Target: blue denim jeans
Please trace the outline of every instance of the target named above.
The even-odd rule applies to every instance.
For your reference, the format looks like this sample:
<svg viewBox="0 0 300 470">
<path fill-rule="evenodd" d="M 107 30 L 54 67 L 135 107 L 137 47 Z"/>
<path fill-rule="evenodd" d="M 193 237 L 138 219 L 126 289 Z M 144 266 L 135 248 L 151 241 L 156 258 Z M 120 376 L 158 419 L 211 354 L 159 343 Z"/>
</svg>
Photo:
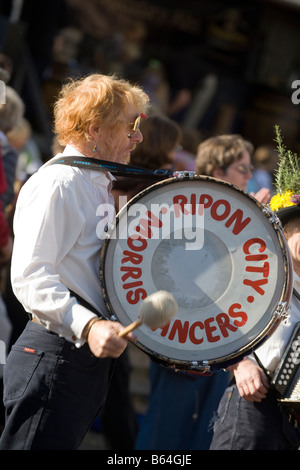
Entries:
<svg viewBox="0 0 300 470">
<path fill-rule="evenodd" d="M 87 345 L 77 348 L 71 343 L 37 324 L 30 321 L 12 349 L 7 359 L 4 372 L 4 404 L 6 408 L 6 423 L 0 442 L 0 449 L 19 450 L 39 449 L 48 450 L 73 450 L 77 449 L 96 416 L 104 404 L 114 363 L 112 359 L 98 359 L 92 355 Z"/>
<path fill-rule="evenodd" d="M 217 450 L 297 450 L 300 445 L 300 423 L 296 428 L 293 421 L 289 421 L 289 416 L 279 406 L 275 397 L 271 393 L 263 400 L 259 403 L 250 403 L 240 396 L 235 384 L 227 388 L 220 402 L 218 410 L 218 417 L 214 426 L 214 433 L 210 449 Z"/>
</svg>

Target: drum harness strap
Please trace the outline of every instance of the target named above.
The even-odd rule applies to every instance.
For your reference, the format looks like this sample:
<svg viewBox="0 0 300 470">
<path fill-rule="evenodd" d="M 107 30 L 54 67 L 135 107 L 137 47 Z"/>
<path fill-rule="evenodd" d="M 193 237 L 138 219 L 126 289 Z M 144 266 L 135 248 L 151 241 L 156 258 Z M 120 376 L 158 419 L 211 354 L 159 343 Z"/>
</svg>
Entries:
<svg viewBox="0 0 300 470">
<path fill-rule="evenodd" d="M 134 176 L 142 178 L 148 178 L 162 180 L 160 179 L 165 179 L 175 176 L 172 170 L 161 169 L 153 170 L 145 168 L 133 166 L 128 165 L 104 160 L 97 160 L 99 159 L 85 157 L 81 158 L 78 156 L 63 156 L 49 161 L 45 166 L 50 166 L 54 164 L 62 164 L 87 169 L 99 171 L 108 171 L 113 174 L 120 176 Z"/>
</svg>

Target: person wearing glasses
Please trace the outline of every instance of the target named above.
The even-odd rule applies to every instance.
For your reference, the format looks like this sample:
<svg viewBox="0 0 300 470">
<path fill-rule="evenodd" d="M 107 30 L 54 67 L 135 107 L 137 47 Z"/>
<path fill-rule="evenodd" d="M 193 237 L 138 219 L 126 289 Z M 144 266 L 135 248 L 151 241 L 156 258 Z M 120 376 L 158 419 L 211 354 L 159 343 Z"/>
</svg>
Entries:
<svg viewBox="0 0 300 470">
<path fill-rule="evenodd" d="M 7 359 L 4 375 L 4 400 L 7 418 L 0 442 L 0 449 L 33 450 L 77 450 L 86 433 L 103 406 L 114 366 L 114 360 L 120 356 L 127 346 L 128 338 L 118 337 L 123 325 L 109 319 L 99 285 L 99 271 L 101 240 L 96 229 L 99 222 L 97 208 L 114 204 L 110 191 L 113 179 L 112 173 L 58 164 L 51 164 L 51 159 L 37 171 L 23 186 L 18 197 L 14 220 L 14 248 L 12 258 L 11 276 L 14 293 L 29 314 L 31 319 L 14 345 Z M 127 164 L 131 153 L 143 138 L 138 124 L 147 111 L 149 98 L 141 89 L 124 80 L 98 74 L 65 83 L 54 107 L 54 121 L 58 142 L 65 148 L 61 156 L 89 157 Z"/>
<path fill-rule="evenodd" d="M 199 145 L 196 158 L 196 173 L 209 176 L 228 182 L 242 190 L 247 192 L 249 180 L 251 179 L 254 168 L 251 162 L 251 158 L 254 150 L 252 143 L 242 138 L 242 136 L 234 134 L 215 136 L 207 139 Z M 262 188 L 258 191 L 249 193 L 263 204 L 267 204 L 271 198 L 270 188 Z"/>
</svg>

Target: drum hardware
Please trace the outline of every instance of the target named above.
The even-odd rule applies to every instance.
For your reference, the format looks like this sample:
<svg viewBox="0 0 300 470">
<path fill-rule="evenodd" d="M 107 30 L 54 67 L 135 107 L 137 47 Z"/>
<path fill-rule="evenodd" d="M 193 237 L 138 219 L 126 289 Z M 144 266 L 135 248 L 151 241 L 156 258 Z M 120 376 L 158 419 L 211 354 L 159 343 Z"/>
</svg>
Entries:
<svg viewBox="0 0 300 470">
<path fill-rule="evenodd" d="M 289 306 L 287 303 L 288 302 L 279 302 L 279 303 L 274 313 L 274 316 L 277 316 L 280 321 L 282 321 L 288 318 L 289 316 L 288 311 L 290 307 Z"/>
<path fill-rule="evenodd" d="M 275 212 L 272 211 L 269 205 L 265 205 L 262 210 L 269 218 L 269 220 L 270 222 L 275 224 L 282 229 L 282 225 L 281 221 Z"/>
<path fill-rule="evenodd" d="M 195 173 L 196 172 L 189 171 L 183 170 L 185 171 L 176 171 L 173 173 L 173 177 L 175 177 L 179 179 L 182 179 L 187 178 L 192 179 L 196 176 Z"/>
<path fill-rule="evenodd" d="M 212 371 L 211 372 L 211 368 L 208 364 L 207 361 L 203 361 L 201 365 L 195 361 L 192 361 L 190 366 L 188 369 L 188 370 L 198 372 L 202 374 L 203 375 L 211 375 Z"/>
</svg>

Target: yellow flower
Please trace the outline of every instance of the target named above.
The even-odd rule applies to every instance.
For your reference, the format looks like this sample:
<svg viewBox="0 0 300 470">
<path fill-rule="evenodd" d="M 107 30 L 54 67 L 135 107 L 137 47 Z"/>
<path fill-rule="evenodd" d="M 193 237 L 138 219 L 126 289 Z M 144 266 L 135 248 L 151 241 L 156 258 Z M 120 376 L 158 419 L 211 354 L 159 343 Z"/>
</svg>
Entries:
<svg viewBox="0 0 300 470">
<path fill-rule="evenodd" d="M 275 212 L 280 209 L 291 206 L 296 205 L 296 204 L 291 201 L 291 197 L 294 193 L 291 191 L 287 191 L 283 194 L 278 193 L 271 198 L 270 205 L 271 209 Z"/>
</svg>

